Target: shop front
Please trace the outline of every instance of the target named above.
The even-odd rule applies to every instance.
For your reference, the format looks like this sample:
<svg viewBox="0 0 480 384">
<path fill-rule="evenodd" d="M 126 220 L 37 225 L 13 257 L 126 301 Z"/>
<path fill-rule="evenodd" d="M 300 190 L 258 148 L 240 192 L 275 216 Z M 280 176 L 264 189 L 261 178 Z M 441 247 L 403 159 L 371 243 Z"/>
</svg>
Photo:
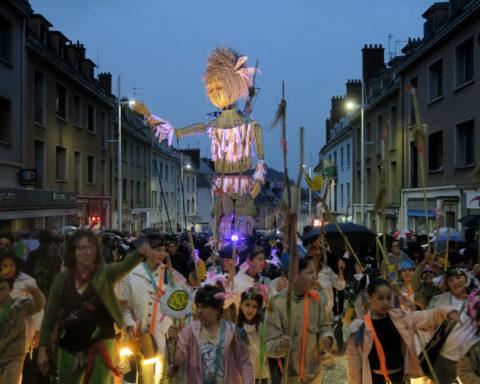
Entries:
<svg viewBox="0 0 480 384">
<path fill-rule="evenodd" d="M 79 225 L 86 226 L 96 226 L 102 228 L 111 228 L 111 198 L 104 196 L 87 196 L 79 195 L 77 198 L 77 212 Z"/>
<path fill-rule="evenodd" d="M 59 229 L 63 226 L 68 225 L 77 225 L 76 194 L 72 192 L 50 191 L 31 189 L 0 189 L 0 231 L 12 232 L 37 230 L 45 228 L 52 229 Z"/>
</svg>

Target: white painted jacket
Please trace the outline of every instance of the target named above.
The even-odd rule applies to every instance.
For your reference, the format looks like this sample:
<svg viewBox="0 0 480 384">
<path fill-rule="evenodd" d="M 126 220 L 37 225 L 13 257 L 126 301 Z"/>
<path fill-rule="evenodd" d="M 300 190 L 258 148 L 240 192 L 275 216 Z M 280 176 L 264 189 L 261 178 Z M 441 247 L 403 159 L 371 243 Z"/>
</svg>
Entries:
<svg viewBox="0 0 480 384">
<path fill-rule="evenodd" d="M 155 305 L 155 293 L 144 266 L 144 262 L 137 266 L 126 276 L 122 282 L 122 299 L 127 302 L 121 307 L 127 328 L 131 326 L 142 333 L 150 333 L 150 327 Z M 171 318 L 163 315 L 160 304 L 157 310 L 155 326 L 153 336 L 157 349 L 160 354 L 165 355 L 166 335 L 168 329 L 173 322 Z M 157 287 L 160 273 L 166 273 L 166 268 L 163 264 L 158 267 L 156 271 L 152 271 L 155 281 Z M 176 284 L 185 284 L 186 280 L 181 274 L 173 269 L 174 279 Z"/>
<path fill-rule="evenodd" d="M 28 316 L 25 321 L 26 323 L 26 331 L 25 336 L 26 344 L 25 349 L 27 354 L 31 352 L 32 347 L 32 343 L 35 332 L 40 331 L 42 320 L 43 320 L 44 310 L 42 309 L 41 311 L 31 316 Z M 32 277 L 22 272 L 15 278 L 14 287 L 11 293 L 11 297 L 15 299 L 18 298 L 33 298 L 25 289 L 25 287 L 30 285 L 37 286 L 36 280 Z"/>
<path fill-rule="evenodd" d="M 333 310 L 334 304 L 334 297 L 333 288 L 339 291 L 344 290 L 346 285 L 346 280 L 340 280 L 337 274 L 326 264 L 322 263 L 322 269 L 318 275 L 318 281 L 322 289 L 325 293 L 327 298 L 327 312 L 329 313 Z"/>
</svg>

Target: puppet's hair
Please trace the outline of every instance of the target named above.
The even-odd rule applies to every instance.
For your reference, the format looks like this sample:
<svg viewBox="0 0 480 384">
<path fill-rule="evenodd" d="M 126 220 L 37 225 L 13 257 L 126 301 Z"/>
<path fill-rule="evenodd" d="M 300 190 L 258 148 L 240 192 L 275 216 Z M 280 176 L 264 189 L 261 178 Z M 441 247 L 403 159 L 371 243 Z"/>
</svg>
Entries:
<svg viewBox="0 0 480 384">
<path fill-rule="evenodd" d="M 218 47 L 210 54 L 207 60 L 207 67 L 204 76 L 204 81 L 206 88 L 212 82 L 221 82 L 223 87 L 223 91 L 229 99 L 237 99 L 248 96 L 249 90 L 253 83 L 253 78 L 256 68 L 250 68 L 246 66 L 247 57 L 241 55 L 232 49 L 227 47 Z"/>
</svg>

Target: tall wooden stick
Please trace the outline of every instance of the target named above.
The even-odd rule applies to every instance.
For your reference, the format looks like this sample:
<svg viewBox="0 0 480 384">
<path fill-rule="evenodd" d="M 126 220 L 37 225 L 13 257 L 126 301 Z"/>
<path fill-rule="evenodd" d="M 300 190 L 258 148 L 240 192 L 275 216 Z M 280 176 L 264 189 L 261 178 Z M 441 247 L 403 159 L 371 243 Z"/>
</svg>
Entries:
<svg viewBox="0 0 480 384">
<path fill-rule="evenodd" d="M 425 170 L 424 149 L 425 142 L 424 144 L 426 129 L 426 125 L 421 124 L 420 117 L 420 113 L 417 95 L 416 94 L 416 89 L 412 88 L 410 91 L 411 94 L 416 122 L 415 123 L 415 133 L 418 139 L 416 144 L 417 146 L 417 152 L 419 163 L 423 196 L 423 199 L 427 231 L 430 231 L 430 225 L 428 213 L 428 205 L 426 187 L 426 174 Z"/>
</svg>

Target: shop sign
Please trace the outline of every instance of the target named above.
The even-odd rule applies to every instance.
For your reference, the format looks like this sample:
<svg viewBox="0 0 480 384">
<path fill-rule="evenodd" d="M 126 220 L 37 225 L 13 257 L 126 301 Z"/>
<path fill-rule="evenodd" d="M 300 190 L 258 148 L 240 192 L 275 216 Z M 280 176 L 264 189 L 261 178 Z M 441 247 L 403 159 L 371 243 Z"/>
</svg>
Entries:
<svg viewBox="0 0 480 384">
<path fill-rule="evenodd" d="M 469 191 L 465 193 L 466 197 L 466 208 L 469 209 L 480 209 L 480 191 Z"/>
</svg>

